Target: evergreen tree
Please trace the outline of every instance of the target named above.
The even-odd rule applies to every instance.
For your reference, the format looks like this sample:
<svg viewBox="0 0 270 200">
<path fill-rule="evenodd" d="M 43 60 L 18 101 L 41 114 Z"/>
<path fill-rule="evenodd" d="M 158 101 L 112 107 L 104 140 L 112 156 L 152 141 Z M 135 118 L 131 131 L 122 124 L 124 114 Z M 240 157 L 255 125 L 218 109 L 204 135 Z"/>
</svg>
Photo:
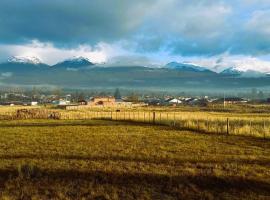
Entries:
<svg viewBox="0 0 270 200">
<path fill-rule="evenodd" d="M 119 91 L 118 87 L 115 91 L 114 95 L 115 99 L 121 99 L 120 89 Z"/>
</svg>

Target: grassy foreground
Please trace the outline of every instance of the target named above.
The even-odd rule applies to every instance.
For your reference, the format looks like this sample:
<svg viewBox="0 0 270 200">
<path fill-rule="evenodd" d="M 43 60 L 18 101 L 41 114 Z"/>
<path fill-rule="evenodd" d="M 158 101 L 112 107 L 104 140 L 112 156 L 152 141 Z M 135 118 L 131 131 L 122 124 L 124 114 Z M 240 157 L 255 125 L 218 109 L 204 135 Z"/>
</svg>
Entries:
<svg viewBox="0 0 270 200">
<path fill-rule="evenodd" d="M 56 121 L 37 120 L 33 121 L 0 121 L 0 199 L 270 199 L 270 141 L 252 137 L 198 134 L 186 131 L 174 130 L 168 127 L 100 121 Z"/>
</svg>

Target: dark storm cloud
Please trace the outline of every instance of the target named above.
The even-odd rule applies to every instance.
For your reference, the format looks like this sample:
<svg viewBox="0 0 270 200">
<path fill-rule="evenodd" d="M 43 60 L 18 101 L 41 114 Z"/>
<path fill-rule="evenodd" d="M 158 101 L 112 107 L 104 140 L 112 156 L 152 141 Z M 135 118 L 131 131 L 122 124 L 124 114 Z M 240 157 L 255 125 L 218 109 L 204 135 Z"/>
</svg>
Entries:
<svg viewBox="0 0 270 200">
<path fill-rule="evenodd" d="M 49 41 L 57 43 L 70 43 L 77 42 L 82 43 L 86 42 L 95 43 L 99 41 L 110 41 L 124 37 L 132 32 L 136 28 L 137 18 L 133 17 L 133 11 L 140 2 L 134 3 L 128 3 L 132 1 L 124 1 L 118 0 L 114 1 L 100 0 L 45 0 L 29 0 L 25 1 L 21 0 L 1 0 L 0 5 L 0 34 L 1 42 L 9 43 L 27 40 L 35 38 L 44 41 Z"/>
<path fill-rule="evenodd" d="M 268 1 L 264 0 L 256 0 L 257 4 L 250 0 L 203 0 L 199 1 L 195 0 L 137 0 L 135 1 L 125 0 L 31 0 L 0 0 L 0 43 L 12 44 L 25 43 L 34 39 L 44 42 L 50 42 L 59 47 L 72 47 L 81 44 L 85 44 L 94 45 L 100 42 L 112 43 L 122 41 L 126 44 L 125 48 L 130 51 L 147 52 L 155 52 L 167 50 L 174 54 L 178 54 L 187 56 L 198 55 L 203 55 L 208 56 L 220 54 L 224 52 L 229 52 L 233 54 L 248 54 L 253 55 L 270 53 L 270 19 L 270 10 Z"/>
</svg>

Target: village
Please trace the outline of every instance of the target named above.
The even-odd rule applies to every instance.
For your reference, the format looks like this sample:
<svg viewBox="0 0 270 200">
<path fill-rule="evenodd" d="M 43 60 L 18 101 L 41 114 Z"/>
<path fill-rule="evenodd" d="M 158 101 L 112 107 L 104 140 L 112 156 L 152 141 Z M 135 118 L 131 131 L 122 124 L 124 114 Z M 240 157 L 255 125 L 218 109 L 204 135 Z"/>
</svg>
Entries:
<svg viewBox="0 0 270 200">
<path fill-rule="evenodd" d="M 52 106 L 68 110 L 89 108 L 94 107 L 115 107 L 119 108 L 124 107 L 133 107 L 156 106 L 170 106 L 175 107 L 183 105 L 192 106 L 196 106 L 205 107 L 210 104 L 222 104 L 226 105 L 235 104 L 270 104 L 270 98 L 263 98 L 259 96 L 256 98 L 244 98 L 232 96 L 206 96 L 184 95 L 179 95 L 175 96 L 169 95 L 134 95 L 134 94 L 122 96 L 119 89 L 116 89 L 114 94 L 101 94 L 89 95 L 76 93 L 66 94 L 60 94 L 42 93 L 38 94 L 18 92 L 2 92 L 0 96 L 0 106 L 39 106 L 37 105 Z"/>
</svg>

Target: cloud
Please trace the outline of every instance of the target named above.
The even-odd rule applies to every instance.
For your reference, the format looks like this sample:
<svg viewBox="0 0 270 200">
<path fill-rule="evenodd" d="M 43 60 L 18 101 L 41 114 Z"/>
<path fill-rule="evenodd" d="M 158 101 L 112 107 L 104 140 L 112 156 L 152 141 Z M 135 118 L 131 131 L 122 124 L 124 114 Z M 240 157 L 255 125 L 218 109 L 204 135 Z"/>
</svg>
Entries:
<svg viewBox="0 0 270 200">
<path fill-rule="evenodd" d="M 8 78 L 12 76 L 13 74 L 10 72 L 5 72 L 1 73 L 1 76 L 5 78 Z"/>
<path fill-rule="evenodd" d="M 217 72 L 220 72 L 227 68 L 231 67 L 235 67 L 240 70 L 246 71 L 247 70 L 251 70 L 265 73 L 269 73 L 270 71 L 270 60 L 267 60 L 254 57 L 250 56 L 246 56 L 232 55 L 226 53 L 221 55 L 206 58 L 202 57 L 198 58 L 199 57 L 193 57 L 189 58 L 189 62 L 202 66 L 204 66 Z"/>
<path fill-rule="evenodd" d="M 65 44 L 70 45 L 80 43 L 89 43 L 94 44 L 101 41 L 112 41 L 124 37 L 135 29 L 140 24 L 143 13 L 138 11 L 145 5 L 154 1 L 147 1 L 139 0 L 135 2 L 118 0 L 111 1 L 103 0 L 93 0 L 89 1 L 85 0 L 49 0 L 43 1 L 29 0 L 22 3 L 21 0 L 1 0 L 0 5 L 0 38 L 6 42 L 23 42 L 28 40 L 37 39 L 41 41 L 49 41 L 61 45 Z"/>
<path fill-rule="evenodd" d="M 154 30 L 160 30 L 160 32 L 171 32 L 182 36 L 188 38 L 194 38 L 201 37 L 212 38 L 218 36 L 222 32 L 219 30 L 224 28 L 224 23 L 228 15 L 230 15 L 231 11 L 230 5 L 226 4 L 219 0 L 215 1 L 201 1 L 199 2 L 193 0 L 189 1 L 169 0 L 167 1 L 159 0 L 152 8 L 149 13 L 148 17 L 152 24 L 156 29 Z"/>
<path fill-rule="evenodd" d="M 266 37 L 270 37 L 270 9 L 268 10 L 259 10 L 252 13 L 252 17 L 250 19 L 246 24 L 246 27 L 247 31 L 252 32 L 254 32 L 260 35 L 261 36 Z M 270 39 L 269 40 L 270 42 Z"/>
<path fill-rule="evenodd" d="M 196 56 L 212 57 L 227 52 L 234 55 L 245 55 L 249 56 L 268 55 L 270 51 L 270 29 L 270 2 L 266 0 L 192 0 L 142 0 L 130 1 L 116 0 L 112 1 L 102 0 L 48 0 L 44 1 L 28 0 L 23 2 L 19 0 L 0 0 L 0 49 L 3 58 L 6 54 L 22 54 L 23 50 L 31 53 L 35 52 L 49 62 L 54 62 L 60 58 L 69 57 L 77 52 L 100 61 L 122 54 L 145 54 L 165 52 L 171 55 L 191 57 Z M 5 52 L 2 47 L 9 47 Z M 32 43 L 39 40 L 37 44 Z"/>
</svg>

